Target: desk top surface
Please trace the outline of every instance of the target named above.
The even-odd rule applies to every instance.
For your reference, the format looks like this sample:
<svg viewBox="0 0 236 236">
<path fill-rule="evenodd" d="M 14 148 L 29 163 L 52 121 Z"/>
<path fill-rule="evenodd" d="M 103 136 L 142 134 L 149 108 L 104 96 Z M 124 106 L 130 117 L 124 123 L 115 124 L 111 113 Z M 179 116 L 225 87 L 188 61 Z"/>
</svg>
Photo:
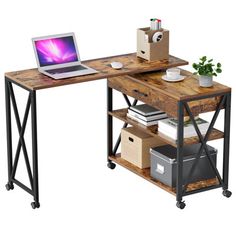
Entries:
<svg viewBox="0 0 236 236">
<path fill-rule="evenodd" d="M 218 94 L 230 92 L 231 88 L 215 81 L 213 81 L 213 86 L 208 88 L 204 88 L 199 86 L 199 82 L 196 76 L 192 74 L 192 73 L 182 69 L 180 74 L 185 76 L 184 80 L 180 82 L 169 82 L 162 80 L 162 76 L 166 73 L 162 71 L 158 72 L 140 73 L 129 76 L 130 78 L 135 80 L 157 91 L 158 93 L 168 95 L 166 96 L 171 97 L 176 100 L 182 100 L 198 98 L 198 97 Z"/>
<path fill-rule="evenodd" d="M 150 62 L 136 56 L 136 53 L 130 53 L 132 54 L 127 54 L 109 57 L 91 60 L 81 62 L 84 64 L 99 71 L 99 73 L 64 79 L 59 80 L 55 80 L 39 72 L 37 68 L 25 70 L 5 73 L 5 76 L 9 79 L 22 86 L 30 90 L 36 90 L 54 87 L 84 82 L 101 79 L 124 75 L 146 72 L 155 71 L 188 64 L 188 62 L 186 61 L 170 55 L 168 60 L 156 61 Z M 119 70 L 114 69 L 109 65 L 113 61 L 118 61 L 123 63 L 123 68 Z"/>
</svg>

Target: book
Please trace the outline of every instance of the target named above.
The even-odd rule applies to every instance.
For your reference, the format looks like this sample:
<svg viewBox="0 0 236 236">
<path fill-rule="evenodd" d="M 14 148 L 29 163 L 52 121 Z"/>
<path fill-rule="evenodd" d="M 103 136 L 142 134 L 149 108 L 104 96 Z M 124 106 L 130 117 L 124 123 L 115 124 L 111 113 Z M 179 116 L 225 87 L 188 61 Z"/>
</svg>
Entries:
<svg viewBox="0 0 236 236">
<path fill-rule="evenodd" d="M 165 112 L 161 112 L 160 110 L 160 113 L 153 115 L 148 116 L 144 116 L 130 109 L 128 109 L 128 113 L 132 116 L 142 120 L 145 121 L 151 121 L 156 120 L 160 118 L 160 115 L 164 115 L 164 113 L 166 118 L 167 116 Z"/>
<path fill-rule="evenodd" d="M 132 114 L 127 113 L 127 117 L 129 117 L 129 118 L 134 120 L 146 126 L 157 125 L 159 120 L 162 119 L 164 119 L 168 116 L 165 114 L 160 114 L 158 118 L 158 119 L 150 121 L 145 121 L 131 115 Z"/>
<path fill-rule="evenodd" d="M 178 138 L 177 137 L 177 128 L 178 122 L 176 119 L 172 118 L 167 118 L 169 119 L 165 119 L 158 121 L 158 130 L 164 134 L 168 134 L 168 136 L 174 139 Z M 189 120 L 185 122 L 184 123 L 184 136 L 185 138 L 190 137 L 197 136 L 197 134 L 193 125 L 191 121 Z M 201 133 L 204 134 L 207 132 L 209 125 L 210 124 L 206 121 L 198 117 L 195 120 Z"/>
<path fill-rule="evenodd" d="M 164 113 L 163 112 L 146 104 L 139 104 L 141 105 L 131 106 L 129 109 L 141 115 L 146 116 L 155 115 L 160 113 Z"/>
<path fill-rule="evenodd" d="M 174 140 L 177 140 L 177 132 L 173 134 L 174 133 L 169 133 L 168 131 L 164 130 L 163 130 L 160 128 L 158 128 L 158 133 L 163 134 L 165 136 L 169 137 Z M 197 136 L 196 130 L 195 132 L 189 133 L 184 133 L 184 138 L 189 138 Z M 200 134 L 205 135 L 207 131 L 205 130 L 200 132 L 202 133 Z"/>
</svg>

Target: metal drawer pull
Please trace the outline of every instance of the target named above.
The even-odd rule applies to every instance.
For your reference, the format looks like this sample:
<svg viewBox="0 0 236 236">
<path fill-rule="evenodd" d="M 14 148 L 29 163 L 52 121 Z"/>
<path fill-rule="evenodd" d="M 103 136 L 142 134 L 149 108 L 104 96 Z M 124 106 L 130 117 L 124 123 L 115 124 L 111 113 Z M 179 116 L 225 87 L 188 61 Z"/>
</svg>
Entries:
<svg viewBox="0 0 236 236">
<path fill-rule="evenodd" d="M 135 89 L 132 91 L 140 95 L 141 96 L 147 97 L 148 95 L 148 94 L 138 91 L 140 90 Z"/>
</svg>

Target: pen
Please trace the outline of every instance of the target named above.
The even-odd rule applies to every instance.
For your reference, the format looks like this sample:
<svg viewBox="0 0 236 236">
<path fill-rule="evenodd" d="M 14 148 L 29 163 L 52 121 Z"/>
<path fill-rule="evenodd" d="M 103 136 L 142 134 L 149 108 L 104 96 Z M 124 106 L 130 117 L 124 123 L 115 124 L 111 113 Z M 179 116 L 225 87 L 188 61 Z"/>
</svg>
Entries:
<svg viewBox="0 0 236 236">
<path fill-rule="evenodd" d="M 158 21 L 158 30 L 162 29 L 161 28 L 161 20 L 160 19 L 156 20 Z"/>
<path fill-rule="evenodd" d="M 150 21 L 150 29 L 153 30 L 158 30 L 158 19 L 156 18 L 151 18 Z"/>
</svg>

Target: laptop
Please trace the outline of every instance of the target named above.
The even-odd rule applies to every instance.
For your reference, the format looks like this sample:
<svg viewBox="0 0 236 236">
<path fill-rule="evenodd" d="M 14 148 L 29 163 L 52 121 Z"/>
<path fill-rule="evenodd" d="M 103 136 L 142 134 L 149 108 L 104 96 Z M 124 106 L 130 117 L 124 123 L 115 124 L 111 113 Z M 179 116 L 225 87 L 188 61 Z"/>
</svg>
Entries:
<svg viewBox="0 0 236 236">
<path fill-rule="evenodd" d="M 61 79 L 78 76 L 97 73 L 98 71 L 89 67 L 85 65 L 81 64 L 78 48 L 77 47 L 74 33 L 69 33 L 65 34 L 33 38 L 32 40 L 37 62 L 39 72 L 40 72 L 54 79 Z"/>
</svg>

